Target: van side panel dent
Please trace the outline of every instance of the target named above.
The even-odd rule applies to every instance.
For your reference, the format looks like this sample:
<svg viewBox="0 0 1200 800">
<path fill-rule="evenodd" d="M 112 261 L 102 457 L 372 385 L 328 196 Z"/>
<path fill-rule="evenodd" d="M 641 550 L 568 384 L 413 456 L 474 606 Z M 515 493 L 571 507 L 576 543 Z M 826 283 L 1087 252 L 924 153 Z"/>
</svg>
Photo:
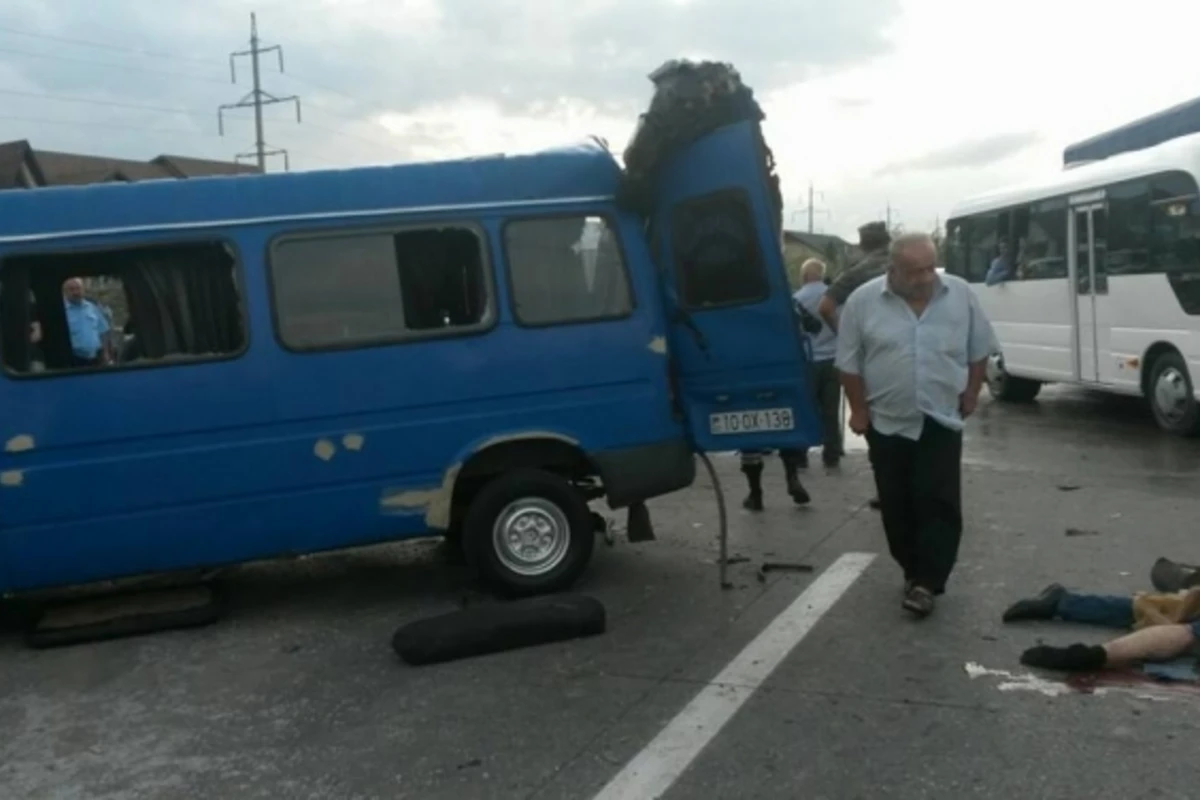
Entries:
<svg viewBox="0 0 1200 800">
<path fill-rule="evenodd" d="M 580 445 L 576 439 L 550 431 L 529 431 L 520 433 L 498 436 L 487 439 L 471 448 L 467 457 L 458 461 L 446 470 L 440 487 L 417 489 L 386 488 L 381 494 L 379 504 L 381 513 L 391 515 L 409 515 L 424 512 L 426 526 L 433 530 L 446 530 L 450 527 L 451 505 L 455 486 L 464 464 L 472 456 L 493 447 L 511 442 L 544 439 L 553 439 L 576 447 Z"/>
</svg>

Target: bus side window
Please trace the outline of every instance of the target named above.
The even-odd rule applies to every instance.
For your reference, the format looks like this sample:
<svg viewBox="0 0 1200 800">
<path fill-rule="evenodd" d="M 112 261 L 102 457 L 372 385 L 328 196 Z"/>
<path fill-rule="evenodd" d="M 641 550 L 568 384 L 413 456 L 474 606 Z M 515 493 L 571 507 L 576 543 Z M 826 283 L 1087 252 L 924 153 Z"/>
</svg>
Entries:
<svg viewBox="0 0 1200 800">
<path fill-rule="evenodd" d="M 519 324 L 531 326 L 564 324 L 622 318 L 630 314 L 633 307 L 631 291 L 619 239 L 607 220 L 601 217 L 571 216 L 508 221 L 503 230 L 504 251 L 508 267 L 514 316 Z"/>
<path fill-rule="evenodd" d="M 1106 251 L 1103 261 L 1106 275 L 1141 274 L 1150 271 L 1150 229 L 1149 186 L 1145 180 L 1124 182 L 1107 188 L 1106 195 L 1108 201 Z"/>
<path fill-rule="evenodd" d="M 1022 265 L 1022 280 L 1064 279 L 1068 276 L 1067 249 L 1067 210 L 1065 200 L 1054 200 L 1036 204 L 1032 207 L 1029 216 L 1028 232 L 1025 238 L 1024 257 Z"/>
<path fill-rule="evenodd" d="M 212 240 L 11 256 L 3 261 L 4 283 L 14 288 L 14 296 L 3 301 L 6 308 L 32 295 L 28 308 L 12 307 L 17 323 L 3 327 L 4 368 L 14 373 L 44 372 L 52 374 L 68 374 L 129 366 L 147 366 L 227 358 L 239 354 L 246 346 L 246 327 L 240 293 L 236 253 L 224 241 Z M 79 303 L 63 303 L 68 279 L 76 279 L 71 285 L 83 295 Z M 76 314 L 83 323 L 72 332 L 67 313 Z"/>
<path fill-rule="evenodd" d="M 1197 185 L 1191 176 L 1181 172 L 1174 172 L 1151 179 L 1151 213 L 1153 221 L 1151 235 L 1151 265 L 1155 272 L 1165 272 L 1181 308 L 1189 315 L 1200 315 L 1200 203 L 1197 198 Z"/>
<path fill-rule="evenodd" d="M 999 214 L 992 213 L 971 217 L 969 227 L 970 237 L 966 279 L 972 282 L 984 283 L 991 263 L 998 253 Z"/>
<path fill-rule="evenodd" d="M 445 331 L 482 330 L 490 325 L 492 304 L 482 239 L 472 227 L 448 225 L 439 228 L 361 232 L 334 231 L 285 237 L 272 246 L 270 270 L 279 339 L 289 349 L 308 350 L 390 343 Z"/>
<path fill-rule="evenodd" d="M 943 247 L 943 256 L 944 266 L 948 274 L 954 275 L 967 280 L 967 255 L 966 244 L 968 236 L 966 220 L 957 219 L 948 221 Z"/>
<path fill-rule="evenodd" d="M 1151 194 L 1150 198 L 1152 222 L 1151 237 L 1151 258 L 1154 272 L 1183 272 L 1200 275 L 1200 205 L 1197 200 L 1197 185 L 1191 177 L 1183 173 L 1173 173 L 1154 178 L 1151 183 Z"/>
</svg>

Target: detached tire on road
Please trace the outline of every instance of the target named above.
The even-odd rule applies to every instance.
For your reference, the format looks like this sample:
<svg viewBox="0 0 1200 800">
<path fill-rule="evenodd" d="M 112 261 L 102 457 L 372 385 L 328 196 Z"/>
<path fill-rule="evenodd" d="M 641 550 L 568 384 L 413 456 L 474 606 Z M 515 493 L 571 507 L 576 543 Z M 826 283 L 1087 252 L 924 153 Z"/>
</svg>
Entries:
<svg viewBox="0 0 1200 800">
<path fill-rule="evenodd" d="M 558 592 L 570 588 L 585 570 L 594 551 L 595 535 L 592 515 L 585 496 L 564 479 L 552 473 L 534 469 L 523 469 L 499 475 L 484 486 L 469 505 L 463 524 L 464 549 L 468 562 L 491 589 L 505 596 L 521 597 Z"/>
<path fill-rule="evenodd" d="M 577 594 L 560 594 L 491 605 L 478 606 L 410 623 L 396 630 L 392 640 L 393 649 L 406 663 L 416 666 L 438 663 L 601 634 L 606 631 L 606 609 L 597 599 Z"/>
<path fill-rule="evenodd" d="M 1195 400 L 1194 388 L 1185 360 L 1176 352 L 1166 352 L 1156 358 L 1152 365 L 1147 391 L 1147 397 L 1156 422 L 1162 430 L 1181 436 L 1194 436 L 1200 433 L 1200 407 Z"/>
</svg>

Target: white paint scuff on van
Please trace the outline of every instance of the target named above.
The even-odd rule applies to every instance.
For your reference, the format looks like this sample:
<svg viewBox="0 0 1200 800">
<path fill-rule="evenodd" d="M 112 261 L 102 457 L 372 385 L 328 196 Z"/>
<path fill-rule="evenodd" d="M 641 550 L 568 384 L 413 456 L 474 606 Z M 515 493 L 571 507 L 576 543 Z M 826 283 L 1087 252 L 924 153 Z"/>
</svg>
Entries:
<svg viewBox="0 0 1200 800">
<path fill-rule="evenodd" d="M 379 503 L 380 513 L 408 515 L 424 509 L 425 524 L 432 530 L 446 530 L 450 527 L 451 505 L 454 488 L 464 463 L 459 461 L 447 469 L 440 487 L 421 489 L 400 489 L 384 488 Z M 580 442 L 572 438 L 548 431 L 529 431 L 520 433 L 494 437 L 481 444 L 474 452 L 478 453 L 495 446 L 515 441 L 538 439 L 551 439 L 578 447 Z"/>
<path fill-rule="evenodd" d="M 342 444 L 345 449 L 356 452 L 361 451 L 365 442 L 365 438 L 360 434 L 345 434 L 342 440 Z"/>
<path fill-rule="evenodd" d="M 10 470 L 0 473 L 0 486 L 11 488 L 19 487 L 23 485 L 24 481 L 24 473 L 20 470 Z"/>
<path fill-rule="evenodd" d="M 16 453 L 29 451 L 34 449 L 36 443 L 33 436 L 26 434 L 22 434 L 13 437 L 6 442 L 5 451 L 11 453 Z"/>
<path fill-rule="evenodd" d="M 649 350 L 655 354 L 664 355 L 667 353 L 667 343 L 665 337 L 658 336 L 653 338 L 652 338 L 649 344 Z"/>
<path fill-rule="evenodd" d="M 336 446 L 330 441 L 326 439 L 322 439 L 317 441 L 314 447 L 314 454 L 320 459 L 327 462 L 332 459 L 336 452 Z"/>
</svg>

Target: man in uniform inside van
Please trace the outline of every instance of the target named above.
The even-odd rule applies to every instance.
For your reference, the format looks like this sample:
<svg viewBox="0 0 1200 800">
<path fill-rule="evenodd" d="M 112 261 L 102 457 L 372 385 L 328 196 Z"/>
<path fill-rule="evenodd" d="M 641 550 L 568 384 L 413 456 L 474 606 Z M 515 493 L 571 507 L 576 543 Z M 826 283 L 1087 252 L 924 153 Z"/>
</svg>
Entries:
<svg viewBox="0 0 1200 800">
<path fill-rule="evenodd" d="M 78 277 L 68 279 L 63 285 L 64 307 L 72 351 L 72 366 L 97 366 L 111 362 L 109 341 L 106 335 L 110 328 L 107 317 L 99 306 L 84 296 L 83 281 Z"/>
</svg>

